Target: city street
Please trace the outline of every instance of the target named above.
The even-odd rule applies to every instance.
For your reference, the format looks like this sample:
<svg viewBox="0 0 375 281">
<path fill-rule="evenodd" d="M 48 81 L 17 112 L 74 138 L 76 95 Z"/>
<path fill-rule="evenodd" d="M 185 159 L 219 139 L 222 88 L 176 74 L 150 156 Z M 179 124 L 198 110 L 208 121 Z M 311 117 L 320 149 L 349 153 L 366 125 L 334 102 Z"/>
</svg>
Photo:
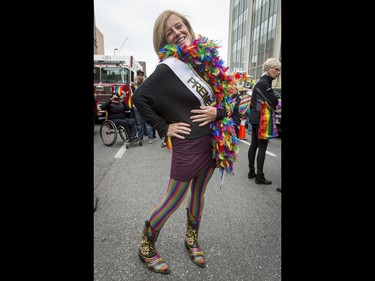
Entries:
<svg viewBox="0 0 375 281">
<path fill-rule="evenodd" d="M 123 140 L 119 137 L 114 145 L 109 147 L 104 145 L 99 134 L 99 125 L 95 125 L 94 140 L 94 193 L 98 197 L 97 208 L 93 213 L 94 219 L 94 281 L 123 280 L 139 281 L 144 280 L 211 280 L 281 281 L 281 194 L 275 190 L 281 185 L 281 138 L 272 139 L 268 145 L 264 169 L 266 178 L 272 181 L 272 185 L 256 185 L 254 179 L 247 179 L 248 167 L 247 153 L 251 136 L 247 135 L 248 141 L 240 141 L 239 146 L 240 150 L 235 167 L 235 175 L 225 175 L 224 186 L 220 189 L 221 178 L 217 169 L 207 187 L 204 208 L 199 235 L 200 246 L 204 249 L 207 264 L 206 268 L 200 268 L 191 261 L 184 244 L 186 225 L 186 198 L 179 208 L 172 215 L 160 232 L 156 245 L 157 252 L 168 262 L 172 274 L 166 275 L 152 273 L 138 258 L 138 248 L 144 223 L 149 217 L 152 210 L 164 197 L 169 178 L 171 151 L 161 147 L 161 141 L 158 137 L 153 144 L 149 144 L 144 136 L 143 146 L 132 145 L 126 150 Z"/>
</svg>

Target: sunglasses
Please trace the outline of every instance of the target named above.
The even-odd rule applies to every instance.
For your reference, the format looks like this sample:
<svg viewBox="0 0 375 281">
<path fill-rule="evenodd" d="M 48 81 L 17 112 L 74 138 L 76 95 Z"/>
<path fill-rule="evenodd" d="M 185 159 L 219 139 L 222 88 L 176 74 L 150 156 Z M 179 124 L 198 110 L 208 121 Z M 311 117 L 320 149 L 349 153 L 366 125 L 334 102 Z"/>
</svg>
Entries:
<svg viewBox="0 0 375 281">
<path fill-rule="evenodd" d="M 279 68 L 271 67 L 269 68 L 272 68 L 279 72 L 281 70 Z"/>
</svg>

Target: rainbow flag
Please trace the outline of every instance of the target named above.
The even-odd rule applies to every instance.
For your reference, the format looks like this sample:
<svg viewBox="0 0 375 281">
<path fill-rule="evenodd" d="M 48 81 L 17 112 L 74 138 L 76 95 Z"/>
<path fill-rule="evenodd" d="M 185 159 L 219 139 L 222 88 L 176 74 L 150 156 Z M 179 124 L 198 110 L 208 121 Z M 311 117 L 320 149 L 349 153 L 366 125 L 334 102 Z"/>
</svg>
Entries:
<svg viewBox="0 0 375 281">
<path fill-rule="evenodd" d="M 170 135 L 169 137 L 168 135 L 166 143 L 167 145 L 167 149 L 170 150 L 172 149 L 172 144 Z"/>
<path fill-rule="evenodd" d="M 118 94 L 121 98 L 122 95 L 121 90 L 121 86 L 112 86 L 112 91 L 114 94 Z"/>
<path fill-rule="evenodd" d="M 122 88 L 124 87 L 120 86 L 115 86 L 117 87 L 116 91 L 120 98 L 122 95 Z"/>
<path fill-rule="evenodd" d="M 129 90 L 126 95 L 125 101 L 131 110 L 132 106 L 132 97 L 133 93 L 131 87 L 129 87 Z"/>
<path fill-rule="evenodd" d="M 273 138 L 278 136 L 278 134 L 276 126 L 276 116 L 274 112 L 270 110 L 267 104 L 268 103 L 263 102 L 261 106 L 260 117 L 260 121 L 258 131 L 258 139 L 264 139 Z"/>
<path fill-rule="evenodd" d="M 242 116 L 246 116 L 249 117 L 250 115 L 250 108 L 251 96 L 248 94 L 244 94 L 240 102 L 238 111 Z"/>
</svg>

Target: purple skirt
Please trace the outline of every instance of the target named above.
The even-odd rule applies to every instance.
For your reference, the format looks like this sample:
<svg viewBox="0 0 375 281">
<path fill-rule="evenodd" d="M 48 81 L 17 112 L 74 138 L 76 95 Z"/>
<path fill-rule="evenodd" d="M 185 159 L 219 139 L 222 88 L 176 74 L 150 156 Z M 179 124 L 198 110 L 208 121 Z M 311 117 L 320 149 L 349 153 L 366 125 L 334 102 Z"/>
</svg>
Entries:
<svg viewBox="0 0 375 281">
<path fill-rule="evenodd" d="M 195 177 L 204 169 L 211 167 L 215 167 L 215 162 L 212 158 L 212 146 L 210 141 L 211 135 L 206 135 L 192 140 L 184 139 L 172 138 L 172 156 L 170 177 L 176 180 L 181 181 L 188 181 Z"/>
</svg>

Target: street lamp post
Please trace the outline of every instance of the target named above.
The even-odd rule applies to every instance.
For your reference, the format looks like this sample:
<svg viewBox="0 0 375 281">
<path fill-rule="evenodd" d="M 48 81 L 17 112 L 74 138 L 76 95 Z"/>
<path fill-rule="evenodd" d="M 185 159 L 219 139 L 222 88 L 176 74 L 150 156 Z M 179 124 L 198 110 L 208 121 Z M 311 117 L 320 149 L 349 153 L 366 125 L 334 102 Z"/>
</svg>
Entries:
<svg viewBox="0 0 375 281">
<path fill-rule="evenodd" d="M 121 51 L 127 41 L 129 37 L 126 37 L 122 43 L 119 49 L 118 48 L 114 48 L 114 55 L 116 55 L 116 50 L 118 55 L 119 54 L 120 54 Z"/>
<path fill-rule="evenodd" d="M 122 49 L 127 41 L 129 37 L 126 37 L 122 43 L 118 51 L 118 55 Z"/>
</svg>

